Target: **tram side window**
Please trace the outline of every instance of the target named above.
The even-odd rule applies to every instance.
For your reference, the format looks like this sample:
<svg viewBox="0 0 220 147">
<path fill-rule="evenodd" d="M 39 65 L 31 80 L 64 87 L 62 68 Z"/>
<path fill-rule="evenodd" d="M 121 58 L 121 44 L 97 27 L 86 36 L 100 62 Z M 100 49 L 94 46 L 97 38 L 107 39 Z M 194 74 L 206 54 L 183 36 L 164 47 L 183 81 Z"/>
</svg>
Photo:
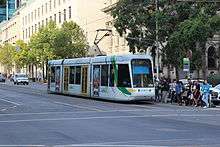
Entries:
<svg viewBox="0 0 220 147">
<path fill-rule="evenodd" d="M 51 82 L 54 83 L 55 81 L 55 67 L 51 67 Z"/>
<path fill-rule="evenodd" d="M 131 82 L 129 68 L 128 64 L 118 64 L 118 85 L 116 86 L 121 87 L 131 87 Z"/>
<path fill-rule="evenodd" d="M 101 68 L 101 86 L 108 86 L 108 67 L 110 66 L 106 65 L 102 65 Z"/>
<path fill-rule="evenodd" d="M 109 80 L 109 87 L 114 87 L 114 69 L 112 63 L 110 66 Z"/>
<path fill-rule="evenodd" d="M 80 86 L 81 80 L 81 68 L 82 67 L 78 66 L 76 68 L 76 73 L 75 84 L 79 84 Z"/>
<path fill-rule="evenodd" d="M 69 84 L 74 84 L 75 82 L 75 67 L 71 66 L 70 69 L 70 73 L 69 77 L 70 75 L 69 80 Z"/>
</svg>

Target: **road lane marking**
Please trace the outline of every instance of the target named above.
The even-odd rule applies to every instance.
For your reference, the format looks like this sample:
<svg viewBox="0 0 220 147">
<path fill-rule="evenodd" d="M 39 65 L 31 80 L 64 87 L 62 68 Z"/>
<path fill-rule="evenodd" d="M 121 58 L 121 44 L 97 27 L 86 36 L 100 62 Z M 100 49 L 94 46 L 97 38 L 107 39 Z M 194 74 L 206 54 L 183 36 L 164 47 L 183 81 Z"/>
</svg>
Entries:
<svg viewBox="0 0 220 147">
<path fill-rule="evenodd" d="M 30 115 L 44 115 L 59 114 L 74 114 L 89 113 L 94 113 L 94 111 L 79 111 L 77 112 L 50 112 L 34 113 L 16 113 L 4 114 L 0 114 L 0 116 L 15 116 Z M 105 110 L 98 112 L 100 113 L 104 113 L 119 112 L 141 112 L 146 110 L 134 109 L 136 110 L 130 110 L 126 109 L 124 110 L 111 110 L 103 111 Z"/>
<path fill-rule="evenodd" d="M 19 147 L 17 146 L 24 147 L 46 147 L 46 145 L 33 145 L 29 144 L 31 145 L 0 145 L 0 147 Z"/>
<path fill-rule="evenodd" d="M 61 118 L 55 118 L 39 119 L 31 119 L 15 120 L 4 120 L 0 121 L 0 123 L 11 123 L 28 122 L 35 122 L 39 121 L 37 122 L 44 121 L 56 121 L 73 120 L 85 120 L 102 119 L 115 119 L 132 118 L 139 118 L 156 117 L 161 117 L 165 116 L 165 117 L 169 116 L 167 117 L 173 116 L 171 117 L 178 116 L 196 116 L 194 115 L 178 115 L 175 114 L 171 115 L 138 115 L 140 116 L 134 115 L 129 115 L 131 116 L 126 115 L 116 116 L 103 116 L 97 117 L 99 116 L 95 117 L 77 117 Z M 215 116 L 220 116 L 220 115 L 195 115 L 200 117 Z"/>
<path fill-rule="evenodd" d="M 63 105 L 67 106 L 74 107 L 82 109 L 92 110 L 93 111 L 97 111 L 99 112 L 104 111 L 100 109 L 87 107 L 78 105 L 71 104 L 65 103 L 54 101 L 54 103 Z"/>
<path fill-rule="evenodd" d="M 10 103 L 15 105 L 20 106 L 22 104 L 19 104 L 19 103 L 8 100 L 7 100 L 4 98 L 0 98 L 0 100 Z"/>
<path fill-rule="evenodd" d="M 169 147 L 170 145 L 167 146 L 161 145 L 163 146 L 159 145 L 148 145 L 146 144 L 151 144 L 156 142 L 157 143 L 171 142 L 180 141 L 184 144 L 183 140 L 184 141 L 198 141 L 198 142 L 200 141 L 207 140 L 207 138 L 192 138 L 194 139 L 190 138 L 189 139 L 185 138 L 180 138 L 178 139 L 154 139 L 148 140 L 132 141 L 127 141 L 109 142 L 95 143 L 79 144 L 56 145 L 53 147 L 64 147 L 62 146 L 68 147 L 75 146 L 73 147 L 78 146 L 98 146 L 96 147 L 105 146 L 137 146 L 154 147 Z M 199 144 L 195 146 L 198 146 L 196 147 L 200 146 Z M 179 145 L 177 146 L 181 146 L 183 145 Z M 192 145 L 188 145 L 186 146 L 190 146 Z M 173 145 L 171 145 L 171 146 L 175 146 Z M 202 145 L 202 146 L 206 146 L 204 145 Z M 211 144 L 206 144 L 209 145 Z M 220 144 L 215 144 L 218 145 Z M 142 145 L 143 144 L 145 145 Z"/>
</svg>

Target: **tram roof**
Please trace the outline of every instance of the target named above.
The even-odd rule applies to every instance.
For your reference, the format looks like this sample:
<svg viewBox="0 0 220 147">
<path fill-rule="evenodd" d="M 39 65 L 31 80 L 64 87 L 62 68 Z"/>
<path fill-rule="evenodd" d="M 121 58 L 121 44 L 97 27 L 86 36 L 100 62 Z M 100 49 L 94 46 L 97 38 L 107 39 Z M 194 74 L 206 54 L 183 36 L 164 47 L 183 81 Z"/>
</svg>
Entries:
<svg viewBox="0 0 220 147">
<path fill-rule="evenodd" d="M 59 60 L 52 60 L 48 62 L 51 65 L 57 65 L 62 64 L 62 61 L 64 65 L 75 64 L 82 64 L 99 63 L 107 63 L 112 62 L 113 57 L 114 58 L 116 62 L 124 62 L 129 61 L 133 59 L 151 59 L 153 58 L 149 55 L 135 55 L 131 54 L 133 55 L 124 55 L 108 56 L 103 56 L 91 57 L 81 58 L 69 59 L 65 59 L 63 62 L 63 59 Z"/>
<path fill-rule="evenodd" d="M 60 60 L 52 60 L 48 61 L 48 64 L 51 65 L 61 65 L 63 61 L 63 59 L 58 59 Z"/>
</svg>

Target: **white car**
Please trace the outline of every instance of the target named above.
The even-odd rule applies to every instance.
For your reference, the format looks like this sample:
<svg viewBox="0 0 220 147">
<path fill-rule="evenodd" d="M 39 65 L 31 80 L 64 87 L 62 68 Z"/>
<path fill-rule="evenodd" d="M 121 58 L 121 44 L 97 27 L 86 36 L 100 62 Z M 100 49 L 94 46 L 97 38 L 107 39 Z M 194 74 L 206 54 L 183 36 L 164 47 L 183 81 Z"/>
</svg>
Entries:
<svg viewBox="0 0 220 147">
<path fill-rule="evenodd" d="M 220 84 L 218 84 L 218 85 L 210 89 L 211 91 L 211 95 L 213 103 L 219 103 L 220 101 Z"/>
<path fill-rule="evenodd" d="M 21 84 L 25 84 L 23 85 L 27 84 L 28 85 L 29 84 L 29 80 L 26 74 L 18 73 L 19 74 L 15 74 L 13 78 L 14 84 L 18 84 L 16 85 Z"/>
</svg>

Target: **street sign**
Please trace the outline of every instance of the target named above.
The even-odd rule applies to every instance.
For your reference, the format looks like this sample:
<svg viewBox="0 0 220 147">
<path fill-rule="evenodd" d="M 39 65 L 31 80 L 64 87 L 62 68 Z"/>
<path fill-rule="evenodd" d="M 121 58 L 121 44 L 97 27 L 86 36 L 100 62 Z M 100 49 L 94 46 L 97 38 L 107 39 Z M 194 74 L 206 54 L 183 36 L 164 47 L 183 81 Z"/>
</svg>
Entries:
<svg viewBox="0 0 220 147">
<path fill-rule="evenodd" d="M 190 70 L 190 62 L 189 58 L 183 58 L 183 71 L 189 72 Z"/>
</svg>

